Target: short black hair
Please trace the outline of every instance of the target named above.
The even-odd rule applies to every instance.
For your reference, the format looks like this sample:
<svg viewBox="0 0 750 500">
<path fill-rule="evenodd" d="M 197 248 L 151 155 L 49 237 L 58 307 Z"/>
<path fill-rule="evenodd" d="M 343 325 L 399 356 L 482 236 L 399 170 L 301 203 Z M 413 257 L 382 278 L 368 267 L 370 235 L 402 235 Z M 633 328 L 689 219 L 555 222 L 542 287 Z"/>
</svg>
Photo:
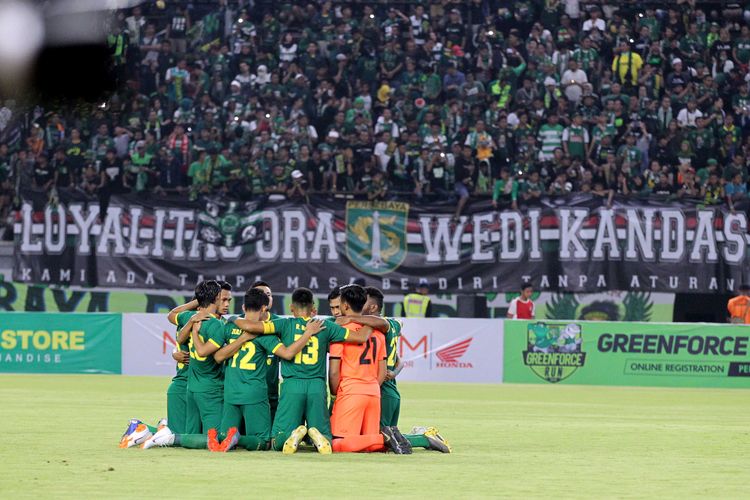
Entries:
<svg viewBox="0 0 750 500">
<path fill-rule="evenodd" d="M 306 288 L 298 288 L 293 291 L 292 296 L 292 303 L 296 306 L 302 308 L 311 308 L 314 304 L 314 298 L 313 293 L 310 289 Z"/>
<path fill-rule="evenodd" d="M 232 289 L 232 285 L 226 281 L 222 280 L 217 280 L 217 282 L 222 290 L 230 291 L 231 293 Z"/>
<path fill-rule="evenodd" d="M 221 288 L 218 282 L 214 280 L 207 280 L 199 283 L 195 290 L 195 295 L 198 302 L 198 307 L 204 308 L 209 306 L 215 302 L 221 291 Z"/>
<path fill-rule="evenodd" d="M 255 312 L 260 311 L 263 306 L 268 306 L 269 302 L 269 299 L 264 292 L 256 288 L 252 288 L 247 290 L 244 297 L 244 305 L 246 310 Z"/>
<path fill-rule="evenodd" d="M 330 293 L 328 295 L 327 300 L 330 302 L 332 300 L 340 297 L 340 288 L 341 287 L 337 286 L 336 287 L 332 289 Z"/>
<path fill-rule="evenodd" d="M 367 286 L 369 287 L 365 287 L 366 295 L 367 293 L 368 298 L 372 298 L 377 303 L 378 307 L 378 311 L 382 311 L 384 300 L 384 296 L 382 292 L 378 288 L 371 286 Z"/>
<path fill-rule="evenodd" d="M 367 300 L 367 293 L 364 287 L 354 284 L 342 286 L 340 290 L 342 303 L 348 304 L 355 313 L 360 313 L 362 310 Z"/>
<path fill-rule="evenodd" d="M 521 291 L 528 289 L 526 288 L 531 288 L 534 286 L 529 282 L 523 282 L 520 288 Z"/>
<path fill-rule="evenodd" d="M 270 289 L 271 288 L 269 284 L 266 282 L 262 280 L 257 280 L 252 284 L 251 288 L 254 288 L 262 286 L 267 287 Z"/>
</svg>

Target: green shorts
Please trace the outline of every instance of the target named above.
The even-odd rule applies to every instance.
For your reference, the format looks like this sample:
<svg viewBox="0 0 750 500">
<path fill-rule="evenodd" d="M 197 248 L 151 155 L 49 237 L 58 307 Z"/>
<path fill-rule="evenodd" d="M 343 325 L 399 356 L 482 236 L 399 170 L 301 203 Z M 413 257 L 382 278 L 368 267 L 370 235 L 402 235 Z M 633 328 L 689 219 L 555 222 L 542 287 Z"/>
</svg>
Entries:
<svg viewBox="0 0 750 500">
<path fill-rule="evenodd" d="M 250 436 L 254 436 L 264 441 L 268 441 L 270 438 L 271 425 L 270 408 L 268 401 L 265 400 L 260 402 L 252 404 L 236 405 L 224 402 L 223 407 L 223 413 L 220 428 L 221 433 L 225 434 L 230 428 L 235 427 L 240 428 L 240 424 L 244 419 L 245 427 L 245 431 L 243 435 Z"/>
<path fill-rule="evenodd" d="M 188 390 L 186 400 L 186 434 L 205 434 L 210 429 L 219 429 L 221 423 L 223 406 L 223 388 L 213 392 L 197 393 Z"/>
<path fill-rule="evenodd" d="M 186 418 L 187 412 L 186 408 L 187 390 L 187 381 L 178 379 L 172 381 L 167 391 L 167 418 L 169 427 L 174 433 L 179 434 L 185 433 L 186 425 Z"/>
<path fill-rule="evenodd" d="M 284 442 L 295 428 L 307 422 L 307 428 L 316 427 L 327 439 L 331 440 L 330 417 L 327 402 L 327 387 L 324 379 L 299 379 L 287 378 L 281 384 L 279 402 L 271 433 L 274 449 L 281 450 Z"/>
</svg>

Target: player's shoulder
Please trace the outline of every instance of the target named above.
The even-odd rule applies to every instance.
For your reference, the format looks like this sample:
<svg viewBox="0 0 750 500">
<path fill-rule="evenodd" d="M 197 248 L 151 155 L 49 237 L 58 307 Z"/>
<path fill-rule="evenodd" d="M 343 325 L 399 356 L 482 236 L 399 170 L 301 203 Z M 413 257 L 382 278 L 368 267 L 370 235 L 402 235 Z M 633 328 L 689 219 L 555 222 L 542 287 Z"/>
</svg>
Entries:
<svg viewBox="0 0 750 500">
<path fill-rule="evenodd" d="M 177 323 L 179 326 L 183 326 L 189 319 L 197 313 L 197 311 L 193 310 L 189 310 L 187 311 L 183 311 L 177 314 L 175 318 Z"/>
<path fill-rule="evenodd" d="M 225 322 L 221 316 L 211 316 L 204 321 L 200 329 L 206 328 L 212 330 L 224 330 L 228 326 L 233 326 L 233 324 Z"/>
<path fill-rule="evenodd" d="M 389 331 L 395 331 L 400 332 L 403 328 L 403 322 L 401 319 L 390 317 L 385 317 L 384 319 L 386 320 L 389 325 Z"/>
<path fill-rule="evenodd" d="M 344 328 L 351 331 L 356 331 L 362 328 L 362 325 L 358 323 L 354 322 L 351 322 L 344 325 L 343 324 L 343 328 Z"/>
<path fill-rule="evenodd" d="M 274 335 L 263 335 L 255 338 L 251 342 L 269 352 L 272 350 L 280 343 L 278 338 Z"/>
<path fill-rule="evenodd" d="M 298 324 L 298 320 L 301 320 L 301 318 L 292 317 L 284 316 L 277 316 L 266 321 L 263 323 L 270 323 L 274 324 L 277 328 L 280 327 L 284 327 L 290 325 Z"/>
</svg>

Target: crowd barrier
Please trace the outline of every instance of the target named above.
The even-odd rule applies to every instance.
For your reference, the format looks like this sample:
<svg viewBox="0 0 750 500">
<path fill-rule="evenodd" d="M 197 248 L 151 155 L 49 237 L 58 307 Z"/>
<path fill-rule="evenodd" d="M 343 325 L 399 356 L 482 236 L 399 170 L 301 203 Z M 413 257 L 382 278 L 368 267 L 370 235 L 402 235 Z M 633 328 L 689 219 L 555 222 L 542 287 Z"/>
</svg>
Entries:
<svg viewBox="0 0 750 500">
<path fill-rule="evenodd" d="M 397 352 L 406 365 L 398 380 L 429 382 L 580 384 L 638 386 L 702 387 L 750 387 L 750 326 L 735 325 L 570 321 L 521 321 L 482 319 L 406 319 Z M 175 364 L 171 356 L 175 340 L 175 327 L 168 322 L 165 314 L 131 313 L 0 313 L 0 373 L 89 373 L 168 376 L 174 374 Z"/>
</svg>

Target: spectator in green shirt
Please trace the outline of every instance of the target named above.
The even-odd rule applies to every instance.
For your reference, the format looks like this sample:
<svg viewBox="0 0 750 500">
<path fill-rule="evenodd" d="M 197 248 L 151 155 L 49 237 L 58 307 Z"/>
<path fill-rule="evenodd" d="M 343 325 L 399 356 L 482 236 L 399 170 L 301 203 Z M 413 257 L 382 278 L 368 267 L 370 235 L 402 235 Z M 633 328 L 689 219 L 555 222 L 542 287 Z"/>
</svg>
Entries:
<svg viewBox="0 0 750 500">
<path fill-rule="evenodd" d="M 506 168 L 503 168 L 500 173 L 500 178 L 495 181 L 492 199 L 492 204 L 493 208 L 498 208 L 499 205 L 505 206 L 509 206 L 514 210 L 518 209 L 517 203 L 518 191 L 518 181 L 511 177 L 510 169 Z"/>
</svg>

